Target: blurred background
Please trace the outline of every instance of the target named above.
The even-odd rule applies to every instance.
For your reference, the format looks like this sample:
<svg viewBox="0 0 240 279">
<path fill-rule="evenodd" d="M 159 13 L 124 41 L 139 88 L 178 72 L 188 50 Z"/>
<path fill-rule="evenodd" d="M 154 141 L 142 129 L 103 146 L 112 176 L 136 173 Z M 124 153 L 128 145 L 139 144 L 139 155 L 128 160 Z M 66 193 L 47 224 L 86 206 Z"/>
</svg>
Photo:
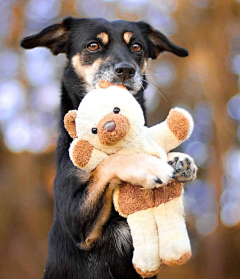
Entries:
<svg viewBox="0 0 240 279">
<path fill-rule="evenodd" d="M 182 145 L 180 150 L 191 155 L 199 167 L 198 179 L 187 185 L 185 196 L 186 215 L 193 251 L 193 257 L 187 264 L 176 268 L 163 267 L 158 278 L 175 279 L 240 279 L 240 118 L 240 0 L 66 0 L 0 0 L 0 217 L 0 279 L 23 279 L 42 278 L 47 254 L 47 237 L 53 218 L 53 203 L 52 186 L 55 173 L 55 149 L 56 145 L 60 83 L 61 76 L 66 60 L 64 55 L 53 56 L 48 49 L 41 48 L 25 51 L 19 47 L 19 41 L 23 36 L 30 35 L 70 15 L 78 17 L 103 17 L 110 20 L 121 19 L 134 21 L 144 20 L 163 32 L 177 44 L 189 50 L 191 56 L 183 59 L 168 53 L 164 54 L 156 61 L 150 61 L 147 73 L 149 84 L 146 94 L 148 111 L 148 124 L 152 125 L 164 119 L 170 108 L 177 106 L 184 107 L 193 115 L 195 122 L 195 129 L 190 139 Z"/>
</svg>

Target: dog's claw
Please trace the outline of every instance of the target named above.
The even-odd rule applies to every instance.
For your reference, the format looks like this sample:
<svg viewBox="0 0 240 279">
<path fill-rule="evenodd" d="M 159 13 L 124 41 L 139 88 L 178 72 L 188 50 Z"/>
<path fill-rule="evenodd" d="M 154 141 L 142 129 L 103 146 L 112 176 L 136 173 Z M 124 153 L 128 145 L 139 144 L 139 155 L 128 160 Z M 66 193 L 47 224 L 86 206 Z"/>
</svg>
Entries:
<svg viewBox="0 0 240 279">
<path fill-rule="evenodd" d="M 162 180 L 157 177 L 154 179 L 156 183 L 161 184 L 163 184 Z"/>
</svg>

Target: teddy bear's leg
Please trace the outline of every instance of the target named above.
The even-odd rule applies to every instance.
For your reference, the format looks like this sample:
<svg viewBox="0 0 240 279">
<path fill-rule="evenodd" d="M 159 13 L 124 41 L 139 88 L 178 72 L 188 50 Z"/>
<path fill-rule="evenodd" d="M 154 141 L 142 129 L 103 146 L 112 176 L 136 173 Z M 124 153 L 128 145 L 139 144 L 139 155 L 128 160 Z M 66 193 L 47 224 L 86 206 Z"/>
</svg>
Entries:
<svg viewBox="0 0 240 279">
<path fill-rule="evenodd" d="M 137 272 L 143 277 L 150 277 L 156 275 L 160 269 L 162 264 L 159 255 L 159 250 L 158 233 L 155 219 L 154 214 L 154 208 L 149 208 L 149 209 L 136 212 L 128 216 L 127 221 L 129 225 L 131 232 L 133 243 L 134 250 L 133 255 L 133 264 Z"/>
<path fill-rule="evenodd" d="M 155 214 L 155 218 L 157 223 L 158 229 L 160 248 L 160 257 L 163 263 L 170 266 L 180 265 L 186 262 L 191 256 L 191 248 L 187 230 L 184 217 L 184 211 L 183 207 L 182 196 L 181 196 L 166 203 L 164 203 L 155 208 L 154 207 Z"/>
</svg>

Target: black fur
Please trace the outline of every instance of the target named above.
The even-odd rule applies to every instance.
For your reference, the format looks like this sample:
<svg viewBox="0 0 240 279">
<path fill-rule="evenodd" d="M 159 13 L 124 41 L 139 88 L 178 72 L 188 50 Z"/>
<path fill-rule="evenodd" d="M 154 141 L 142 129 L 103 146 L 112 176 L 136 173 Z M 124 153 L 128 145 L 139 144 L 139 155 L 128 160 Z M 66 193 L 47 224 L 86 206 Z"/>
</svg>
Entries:
<svg viewBox="0 0 240 279">
<path fill-rule="evenodd" d="M 151 58 L 155 59 L 161 51 L 169 51 L 181 57 L 188 55 L 187 51 L 173 44 L 161 33 L 144 22 L 109 21 L 102 19 L 76 19 L 70 17 L 57 24 L 48 27 L 38 34 L 23 39 L 21 46 L 27 49 L 42 46 L 48 47 L 55 55 L 65 52 L 69 62 L 63 73 L 60 115 L 60 131 L 57 149 L 57 171 L 54 183 L 54 200 L 55 204 L 53 225 L 49 234 L 49 247 L 44 279 L 136 279 L 141 277 L 135 272 L 132 263 L 132 247 L 130 233 L 125 219 L 119 216 L 113 208 L 110 218 L 104 227 L 102 236 L 91 250 L 87 251 L 81 249 L 80 244 L 84 242 L 88 234 L 93 226 L 104 203 L 104 198 L 100 197 L 94 208 L 89 211 L 84 202 L 88 192 L 88 186 L 90 182 L 80 178 L 81 171 L 74 166 L 69 158 L 68 149 L 72 140 L 63 126 L 63 117 L 70 110 L 76 109 L 84 96 L 103 77 L 113 83 L 122 83 L 133 93 L 145 112 L 143 91 L 147 84 L 141 80 L 146 78 L 141 70 L 145 59 Z M 88 83 L 85 78 L 75 72 L 71 60 L 77 53 L 81 54 L 83 66 L 91 66 L 99 57 L 104 61 L 95 73 L 91 84 Z M 114 74 L 114 64 L 126 61 L 134 66 L 136 70 L 134 78 L 127 80 L 121 80 Z M 93 54 L 86 49 L 89 42 L 97 40 L 96 35 L 102 32 L 109 33 L 109 43 L 105 47 L 98 41 L 101 49 Z M 140 53 L 131 52 L 131 45 L 135 42 L 140 42 L 144 50 Z M 134 36 L 128 46 L 123 40 L 123 33 L 127 31 L 132 32 Z M 139 88 L 139 79 L 142 83 Z M 108 73 L 107 77 L 103 75 Z"/>
</svg>

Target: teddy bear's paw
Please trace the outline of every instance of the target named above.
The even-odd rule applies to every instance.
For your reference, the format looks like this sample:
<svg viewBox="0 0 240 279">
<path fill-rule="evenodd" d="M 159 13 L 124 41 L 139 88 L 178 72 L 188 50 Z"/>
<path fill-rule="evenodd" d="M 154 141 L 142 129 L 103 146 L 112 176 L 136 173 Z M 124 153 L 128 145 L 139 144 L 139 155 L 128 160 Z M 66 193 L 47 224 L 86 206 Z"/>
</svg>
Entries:
<svg viewBox="0 0 240 279">
<path fill-rule="evenodd" d="M 144 271 L 140 268 L 135 265 L 134 266 L 134 267 L 137 273 L 143 278 L 149 278 L 154 276 L 158 274 L 158 273 L 162 267 L 162 265 L 159 266 L 156 270 L 150 271 Z"/>
<path fill-rule="evenodd" d="M 168 159 L 168 164 L 172 166 L 173 167 L 175 172 L 174 173 L 173 178 L 179 181 L 184 183 L 190 181 L 194 180 L 196 177 L 197 171 L 197 167 L 194 162 L 194 161 L 189 155 L 182 153 L 171 152 L 173 153 L 169 153 L 168 156 L 167 161 Z"/>
<path fill-rule="evenodd" d="M 188 252 L 185 252 L 182 256 L 177 258 L 175 257 L 170 258 L 166 260 L 167 259 L 162 259 L 163 264 L 170 266 L 178 266 L 183 264 L 187 262 L 190 258 L 192 254 L 191 251 L 186 251 Z"/>
</svg>

